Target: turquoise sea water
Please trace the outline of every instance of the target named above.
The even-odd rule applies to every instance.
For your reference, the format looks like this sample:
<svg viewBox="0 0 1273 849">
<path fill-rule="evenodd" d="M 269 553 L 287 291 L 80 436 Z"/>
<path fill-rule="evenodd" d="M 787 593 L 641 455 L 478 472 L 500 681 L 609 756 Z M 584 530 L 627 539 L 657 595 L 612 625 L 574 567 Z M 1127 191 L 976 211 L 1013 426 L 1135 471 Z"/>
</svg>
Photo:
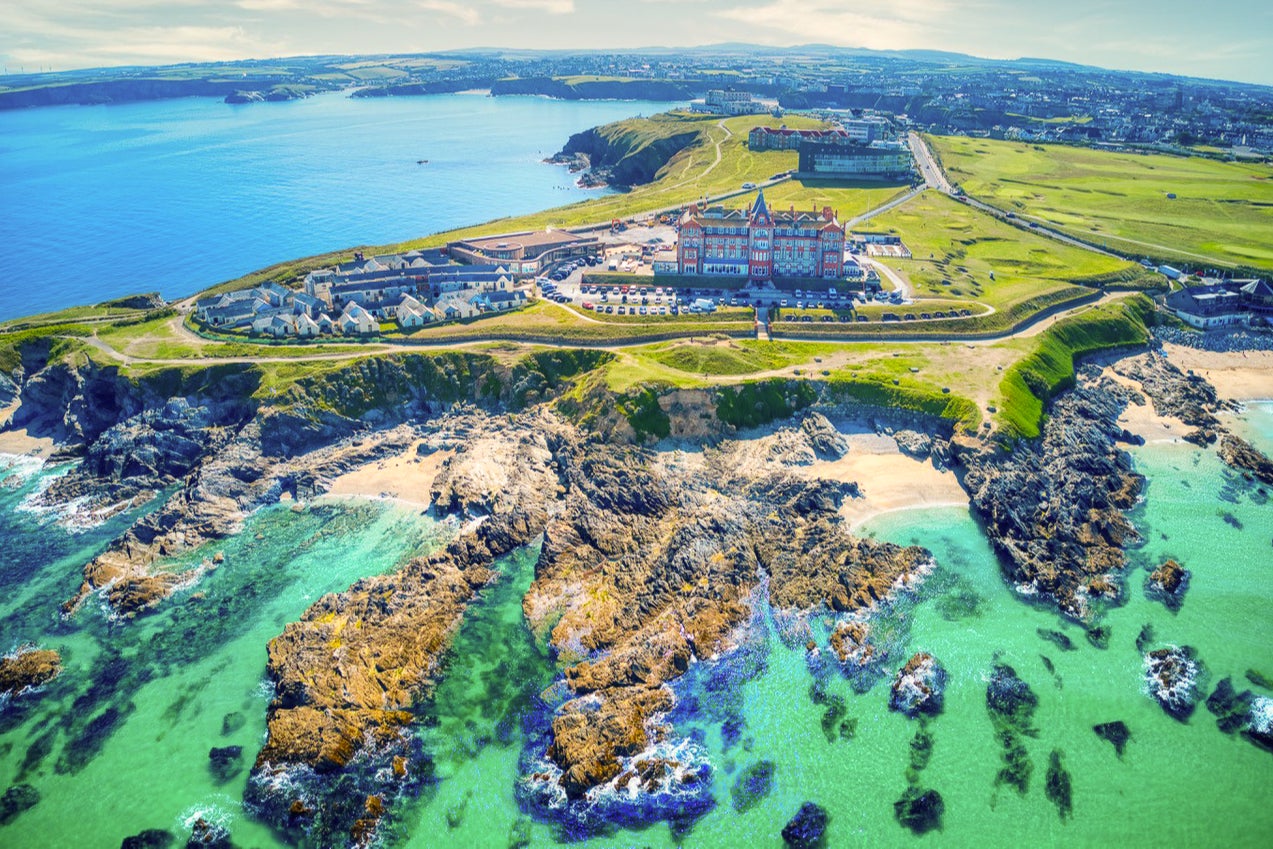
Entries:
<svg viewBox="0 0 1273 849">
<path fill-rule="evenodd" d="M 286 103 L 228 105 L 210 97 L 91 107 L 71 106 L 0 112 L 0 244 L 5 245 L 5 285 L 0 288 L 0 320 L 147 290 L 178 297 L 276 262 L 359 244 L 385 244 L 510 215 L 527 213 L 598 195 L 598 190 L 579 190 L 567 169 L 540 164 L 573 133 L 621 118 L 666 110 L 670 104 L 639 102 L 567 102 L 541 98 L 468 95 L 354 99 L 339 92 Z"/>
<path fill-rule="evenodd" d="M 699 663 L 679 686 L 675 726 L 712 764 L 713 810 L 675 833 L 666 823 L 592 836 L 584 846 L 781 846 L 780 829 L 805 800 L 830 811 L 829 846 L 1267 846 L 1273 838 L 1273 807 L 1267 804 L 1273 756 L 1240 737 L 1225 736 L 1202 705 L 1186 723 L 1172 719 L 1146 695 L 1137 635 L 1149 623 L 1156 645 L 1194 645 L 1214 682 L 1227 675 L 1243 691 L 1249 667 L 1273 677 L 1273 506 L 1249 484 L 1239 482 L 1211 453 L 1186 444 L 1152 444 L 1132 451 L 1149 487 L 1133 517 L 1146 542 L 1131 552 L 1127 604 L 1108 612 L 1109 648 L 1091 646 L 1082 630 L 1022 601 L 1005 585 L 984 535 L 965 510 L 950 508 L 883 514 L 862 531 L 932 549 L 939 567 L 916 598 L 901 600 L 875 622 L 876 634 L 890 633 L 890 673 L 916 651 L 932 652 L 950 673 L 943 713 L 922 723 L 888 711 L 886 682 L 859 693 L 838 672 L 816 679 L 799 638 L 784 643 L 772 613 L 764 614 L 746 648 L 717 664 Z M 59 624 L 54 611 L 77 583 L 79 565 L 104 541 L 109 528 L 72 537 L 13 507 L 32 484 L 1 491 L 0 647 L 28 639 L 63 650 L 68 667 L 41 701 L 9 706 L 0 717 L 0 788 L 21 780 L 40 789 L 42 801 L 0 829 L 0 846 L 111 846 L 145 828 L 180 829 L 197 812 L 226 821 L 238 846 L 277 846 L 278 838 L 239 809 L 247 769 L 263 737 L 265 643 L 316 598 L 436 544 L 450 530 L 406 509 L 379 502 L 327 502 L 296 511 L 279 506 L 254 515 L 243 535 L 225 543 L 226 564 L 160 614 L 133 624 L 111 624 L 95 608 Z M 533 578 L 534 548 L 507 558 L 503 578 L 472 607 L 447 662 L 447 675 L 419 733 L 436 766 L 437 783 L 397 812 L 398 846 L 553 846 L 561 832 L 518 805 L 519 763 L 538 754 L 524 733 L 554 672 L 523 626 L 520 599 Z M 1009 663 L 1038 696 L 1034 735 L 1020 738 L 1032 768 L 1026 793 L 994 784 L 1004 753 L 986 709 L 986 687 L 993 663 Z M 941 830 L 918 837 L 897 824 L 893 807 L 909 783 L 941 793 L 945 807 Z M 1190 589 L 1178 614 L 1143 596 L 1144 569 L 1173 556 L 1193 573 Z M 772 764 L 772 789 L 744 811 L 735 810 L 730 791 L 743 771 L 763 760 Z M 1056 750 L 1072 780 L 1072 812 L 1064 820 L 1045 792 L 1050 755 Z M 209 747 L 243 745 L 243 771 L 220 784 L 208 768 Z M 1265 451 L 1273 450 L 1273 404 L 1251 406 L 1241 425 Z M 1123 758 L 1091 726 L 1119 719 L 1132 735 Z M 1040 638 L 1038 629 L 1061 631 L 1072 640 L 1072 651 Z"/>
</svg>

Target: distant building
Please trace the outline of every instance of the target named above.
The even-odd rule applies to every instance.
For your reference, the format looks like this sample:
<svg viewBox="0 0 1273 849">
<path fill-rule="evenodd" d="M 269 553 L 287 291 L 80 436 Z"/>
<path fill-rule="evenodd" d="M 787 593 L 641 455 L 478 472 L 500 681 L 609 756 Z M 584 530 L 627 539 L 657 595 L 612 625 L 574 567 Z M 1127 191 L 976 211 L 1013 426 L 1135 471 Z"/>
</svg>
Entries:
<svg viewBox="0 0 1273 849">
<path fill-rule="evenodd" d="M 913 161 L 909 149 L 901 143 L 875 143 L 869 146 L 846 145 L 811 141 L 803 141 L 799 147 L 798 177 L 836 179 L 879 180 L 909 177 L 913 172 Z"/>
<path fill-rule="evenodd" d="M 703 103 L 691 103 L 691 111 L 714 114 L 731 115 L 753 114 L 766 112 L 767 108 L 764 104 L 754 101 L 750 93 L 730 90 L 711 90 L 706 93 Z"/>
<path fill-rule="evenodd" d="M 682 274 L 743 277 L 753 280 L 781 278 L 819 278 L 838 279 L 843 276 L 845 232 L 832 210 L 771 212 L 761 191 L 750 209 L 691 208 L 681 218 L 677 250 L 677 273 Z"/>
<path fill-rule="evenodd" d="M 802 142 L 809 140 L 848 144 L 855 143 L 849 134 L 840 129 L 812 130 L 791 129 L 784 126 L 777 128 L 758 126 L 749 131 L 748 146 L 750 150 L 797 150 Z"/>
</svg>

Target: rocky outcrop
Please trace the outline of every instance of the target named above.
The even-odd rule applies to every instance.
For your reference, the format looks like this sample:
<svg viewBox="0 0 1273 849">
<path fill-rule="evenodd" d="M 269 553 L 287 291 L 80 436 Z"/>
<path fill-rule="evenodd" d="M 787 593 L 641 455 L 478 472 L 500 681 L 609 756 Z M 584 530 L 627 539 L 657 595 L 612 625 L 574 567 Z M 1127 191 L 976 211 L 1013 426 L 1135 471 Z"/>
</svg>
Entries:
<svg viewBox="0 0 1273 849">
<path fill-rule="evenodd" d="M 848 669 L 860 669 L 870 663 L 875 658 L 875 647 L 870 641 L 870 629 L 867 623 L 855 620 L 841 620 L 836 626 L 831 635 L 829 642 L 830 647 L 842 664 Z"/>
<path fill-rule="evenodd" d="M 1222 460 L 1246 476 L 1266 485 L 1273 485 L 1273 460 L 1242 438 L 1226 433 L 1220 440 L 1219 454 Z"/>
<path fill-rule="evenodd" d="M 272 457 L 263 452 L 262 431 L 269 419 L 258 416 L 243 426 L 214 453 L 203 457 L 163 506 L 142 518 L 84 568 L 84 580 L 77 594 L 64 605 L 64 612 L 71 613 L 91 594 L 103 591 L 113 610 L 126 617 L 149 610 L 177 589 L 191 584 L 213 564 L 207 561 L 181 571 L 159 569 L 164 560 L 239 531 L 248 511 L 277 502 L 284 493 L 301 500 L 323 493 L 328 478 L 406 448 L 414 438 L 414 429 L 403 427 L 342 440 L 297 457 Z"/>
<path fill-rule="evenodd" d="M 1145 586 L 1146 595 L 1151 599 L 1162 603 L 1173 611 L 1178 611 L 1183 602 L 1191 573 L 1174 560 L 1169 559 L 1149 574 Z"/>
<path fill-rule="evenodd" d="M 40 649 L 28 645 L 0 658 L 0 698 L 7 697 L 40 687 L 57 676 L 61 670 L 61 658 L 58 652 L 50 649 Z"/>
<path fill-rule="evenodd" d="M 706 661 L 734 647 L 736 631 L 751 618 L 757 592 L 777 609 L 867 611 L 901 587 L 918 580 L 931 560 L 926 551 L 853 538 L 840 525 L 837 510 L 843 496 L 840 484 L 773 472 L 786 467 L 764 439 L 754 446 L 755 460 L 737 463 L 736 445 L 703 460 L 713 471 L 667 461 L 643 450 L 612 447 L 600 450 L 567 439 L 557 454 L 566 493 L 562 510 L 548 521 L 535 581 L 523 602 L 528 622 L 565 664 L 566 698 L 555 714 L 545 763 L 534 791 L 549 800 L 557 787 L 568 800 L 579 800 L 601 786 L 619 786 L 635 754 L 668 744 L 671 731 L 658 720 L 673 705 L 675 681 L 693 660 Z"/>
<path fill-rule="evenodd" d="M 900 669 L 895 677 L 890 690 L 889 708 L 912 718 L 922 715 L 936 715 L 941 711 L 946 678 L 946 672 L 939 662 L 930 654 L 922 652 L 916 654 Z"/>
<path fill-rule="evenodd" d="M 1205 670 L 1194 649 L 1190 646 L 1162 648 L 1150 651 L 1145 655 L 1145 677 L 1149 693 L 1171 717 L 1184 722 L 1192 715 L 1203 691 Z"/>
<path fill-rule="evenodd" d="M 1202 377 L 1192 373 L 1184 373 L 1161 354 L 1151 352 L 1146 354 L 1120 361 L 1114 368 L 1116 373 L 1137 383 L 1151 400 L 1158 415 L 1176 418 L 1185 424 L 1203 432 L 1215 431 L 1220 424 L 1215 414 L 1228 406 L 1219 399 L 1214 388 Z"/>
<path fill-rule="evenodd" d="M 1221 400 L 1212 386 L 1198 374 L 1183 372 L 1167 360 L 1165 356 L 1151 353 L 1120 362 L 1116 368 L 1118 374 L 1138 382 L 1151 399 L 1158 414 L 1177 418 L 1194 429 L 1185 439 L 1204 447 L 1219 441 L 1219 455 L 1223 461 L 1249 478 L 1266 485 L 1273 485 L 1273 461 L 1247 441 L 1227 431 L 1216 416 L 1219 412 L 1236 408 L 1235 404 Z"/>
<path fill-rule="evenodd" d="M 559 484 L 542 431 L 530 423 L 520 429 L 504 429 L 498 421 L 463 415 L 431 435 L 432 447 L 458 446 L 433 485 L 437 508 L 459 512 L 472 520 L 468 528 L 440 552 L 412 562 L 393 574 L 360 581 L 343 593 L 325 596 L 270 643 L 268 671 L 276 686 L 269 710 L 267 741 L 258 755 L 249 786 L 248 801 L 269 821 L 324 844 L 369 840 L 385 807 L 384 801 L 418 784 L 426 767 L 409 727 L 414 718 L 409 709 L 427 697 L 442 656 L 468 602 L 496 576 L 495 559 L 533 540 L 542 530 Z M 351 809 L 347 802 L 351 795 L 381 800 Z M 339 784 L 321 777 L 341 774 Z"/>
<path fill-rule="evenodd" d="M 1002 569 L 1020 594 L 1051 602 L 1064 614 L 1080 620 L 1092 616 L 1091 599 L 1101 597 L 1117 598 L 1121 593 L 1120 577 L 1125 565 L 1124 546 L 1138 537 L 1125 512 L 1136 504 L 1144 479 L 1133 471 L 1130 456 L 1115 444 L 1120 431 L 1115 423 L 1128 400 L 1127 390 L 1091 369 L 1083 369 L 1078 386 L 1056 401 L 1039 440 L 1018 442 L 1010 449 L 964 448 L 957 453 L 966 470 L 963 483 L 1001 561 Z"/>
</svg>

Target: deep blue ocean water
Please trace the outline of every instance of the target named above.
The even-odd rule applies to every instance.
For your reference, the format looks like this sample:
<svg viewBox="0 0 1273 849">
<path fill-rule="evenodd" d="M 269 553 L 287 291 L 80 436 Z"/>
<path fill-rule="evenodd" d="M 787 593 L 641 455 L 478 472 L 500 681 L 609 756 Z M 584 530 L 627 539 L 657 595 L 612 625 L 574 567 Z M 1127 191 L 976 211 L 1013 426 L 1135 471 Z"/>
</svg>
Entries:
<svg viewBox="0 0 1273 849">
<path fill-rule="evenodd" d="M 599 191 L 578 189 L 567 169 L 541 164 L 575 132 L 622 118 L 665 110 L 670 104 L 623 101 L 566 102 L 541 98 L 453 95 L 353 100 L 343 93 L 330 93 L 295 102 L 229 105 L 208 97 L 89 107 L 59 107 L 0 112 L 0 245 L 4 246 L 5 270 L 0 288 L 0 320 L 148 290 L 179 297 L 279 261 L 360 244 L 385 244 L 505 216 L 527 213 L 595 196 Z"/>
</svg>

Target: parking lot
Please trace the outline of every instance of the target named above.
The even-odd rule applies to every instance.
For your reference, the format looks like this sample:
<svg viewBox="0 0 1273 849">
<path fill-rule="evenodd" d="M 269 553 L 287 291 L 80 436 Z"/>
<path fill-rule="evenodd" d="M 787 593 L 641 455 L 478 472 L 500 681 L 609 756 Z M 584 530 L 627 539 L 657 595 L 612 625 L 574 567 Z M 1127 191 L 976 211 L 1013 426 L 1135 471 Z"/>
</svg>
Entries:
<svg viewBox="0 0 1273 849">
<path fill-rule="evenodd" d="M 577 260 L 555 267 L 537 279 L 536 284 L 542 297 L 580 309 L 619 315 L 672 315 L 708 312 L 720 307 L 748 307 L 755 309 L 824 310 L 850 312 L 858 305 L 872 303 L 901 306 L 908 304 L 897 292 L 865 294 L 859 291 L 806 292 L 800 289 L 779 289 L 770 284 L 740 290 L 711 287 L 675 287 L 658 285 L 657 278 L 633 274 L 631 282 L 599 284 L 587 281 L 588 271 L 605 271 L 600 262 L 592 263 Z"/>
</svg>

